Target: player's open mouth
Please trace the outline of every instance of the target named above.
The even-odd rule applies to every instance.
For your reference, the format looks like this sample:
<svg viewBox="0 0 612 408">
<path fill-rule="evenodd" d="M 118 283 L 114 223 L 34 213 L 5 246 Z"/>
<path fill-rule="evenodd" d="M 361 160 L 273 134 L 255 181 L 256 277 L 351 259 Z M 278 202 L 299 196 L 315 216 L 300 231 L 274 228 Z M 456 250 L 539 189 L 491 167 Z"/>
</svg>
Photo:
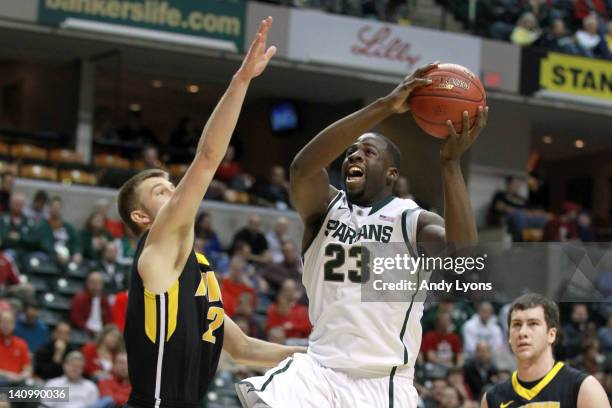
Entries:
<svg viewBox="0 0 612 408">
<path fill-rule="evenodd" d="M 362 181 L 364 178 L 364 170 L 357 166 L 351 166 L 347 169 L 346 178 L 346 183 L 356 183 Z"/>
</svg>

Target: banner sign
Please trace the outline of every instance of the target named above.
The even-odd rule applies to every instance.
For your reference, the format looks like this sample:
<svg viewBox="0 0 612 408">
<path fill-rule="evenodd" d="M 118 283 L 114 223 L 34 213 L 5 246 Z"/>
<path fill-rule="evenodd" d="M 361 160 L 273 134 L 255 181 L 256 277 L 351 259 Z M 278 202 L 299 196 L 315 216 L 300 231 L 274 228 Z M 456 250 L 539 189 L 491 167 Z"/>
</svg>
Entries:
<svg viewBox="0 0 612 408">
<path fill-rule="evenodd" d="M 363 70 L 392 74 L 406 75 L 418 67 L 437 60 L 463 65 L 476 73 L 480 73 L 480 40 L 475 37 L 420 28 L 401 26 L 363 19 L 326 14 L 318 11 L 292 10 L 289 39 L 289 58 L 293 60 L 356 68 Z"/>
<path fill-rule="evenodd" d="M 38 15 L 38 23 L 58 26 L 68 19 L 86 20 L 122 26 L 207 38 L 224 42 L 229 42 L 236 51 L 241 51 L 244 43 L 244 35 L 246 8 L 243 0 L 208 0 L 204 1 L 192 0 L 39 0 Z"/>
</svg>

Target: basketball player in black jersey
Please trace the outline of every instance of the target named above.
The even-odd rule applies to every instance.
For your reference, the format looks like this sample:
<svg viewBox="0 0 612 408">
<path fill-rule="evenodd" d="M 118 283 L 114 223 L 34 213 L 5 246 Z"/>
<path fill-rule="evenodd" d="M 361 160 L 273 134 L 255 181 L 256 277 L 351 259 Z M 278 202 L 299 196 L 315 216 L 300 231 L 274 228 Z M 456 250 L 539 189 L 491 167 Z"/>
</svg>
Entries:
<svg viewBox="0 0 612 408">
<path fill-rule="evenodd" d="M 526 294 L 516 299 L 511 305 L 508 317 L 509 341 L 517 362 L 517 369 L 509 380 L 494 386 L 483 397 L 480 408 L 610 408 L 609 400 L 602 386 L 595 378 L 554 360 L 552 348 L 556 340 L 559 323 L 559 312 L 556 304 L 542 295 L 534 294 Z"/>
<path fill-rule="evenodd" d="M 281 346 L 247 337 L 230 318 L 224 315 L 218 282 L 204 255 L 194 253 L 194 220 L 203 197 L 224 155 L 238 118 L 250 81 L 262 73 L 275 52 L 275 47 L 266 48 L 267 33 L 272 23 L 272 17 L 264 20 L 241 66 L 205 126 L 193 161 L 179 184 L 175 188 L 162 170 L 147 170 L 138 174 L 124 184 L 119 193 L 118 204 L 121 217 L 131 229 L 141 235 L 134 258 L 130 284 L 126 319 L 125 336 L 132 389 L 128 403 L 132 407 L 157 407 L 180 408 L 197 407 L 215 373 L 222 347 L 238 362 L 262 366 L 273 366 L 302 348 Z"/>
</svg>

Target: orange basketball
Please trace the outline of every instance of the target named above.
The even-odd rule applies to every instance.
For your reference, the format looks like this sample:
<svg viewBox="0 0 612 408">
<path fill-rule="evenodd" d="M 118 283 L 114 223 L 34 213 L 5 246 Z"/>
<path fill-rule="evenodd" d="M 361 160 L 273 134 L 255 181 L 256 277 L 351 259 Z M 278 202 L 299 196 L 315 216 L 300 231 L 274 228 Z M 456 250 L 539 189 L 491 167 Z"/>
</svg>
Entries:
<svg viewBox="0 0 612 408">
<path fill-rule="evenodd" d="M 462 117 L 463 111 L 468 111 L 470 128 L 475 124 L 479 106 L 486 107 L 486 97 L 483 85 L 477 76 L 467 68 L 456 64 L 444 63 L 427 73 L 424 78 L 433 80 L 432 84 L 418 88 L 411 94 L 410 101 L 412 114 L 419 127 L 432 136 L 440 138 L 447 138 L 450 133 L 446 121 L 451 120 L 457 133 L 462 132 Z"/>
</svg>

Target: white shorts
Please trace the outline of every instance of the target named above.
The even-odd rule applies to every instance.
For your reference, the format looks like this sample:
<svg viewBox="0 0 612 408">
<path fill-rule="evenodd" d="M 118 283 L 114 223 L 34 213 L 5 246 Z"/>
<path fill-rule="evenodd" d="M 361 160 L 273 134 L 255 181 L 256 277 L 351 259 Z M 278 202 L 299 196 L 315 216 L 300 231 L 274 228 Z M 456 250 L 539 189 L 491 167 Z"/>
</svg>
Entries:
<svg viewBox="0 0 612 408">
<path fill-rule="evenodd" d="M 321 366 L 313 358 L 306 354 L 295 354 L 261 376 L 249 378 L 238 383 L 236 388 L 243 407 L 248 408 L 270 407 L 275 408 L 410 408 L 416 408 L 418 403 L 418 394 L 409 377 L 398 375 L 370 378 L 356 378 L 339 371 Z"/>
</svg>

